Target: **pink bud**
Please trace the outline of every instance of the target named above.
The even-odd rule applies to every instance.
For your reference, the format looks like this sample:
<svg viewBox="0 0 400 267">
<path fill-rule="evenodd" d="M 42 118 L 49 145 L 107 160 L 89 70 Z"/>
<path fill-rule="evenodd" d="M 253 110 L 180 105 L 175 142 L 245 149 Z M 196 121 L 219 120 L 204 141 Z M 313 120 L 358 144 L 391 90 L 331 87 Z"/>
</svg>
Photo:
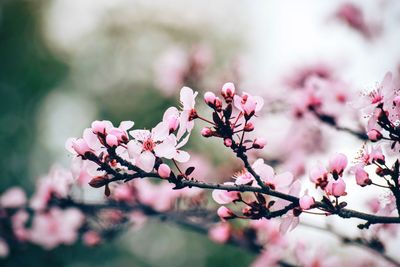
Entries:
<svg viewBox="0 0 400 267">
<path fill-rule="evenodd" d="M 93 231 L 89 231 L 85 233 L 82 238 L 85 245 L 90 246 L 90 247 L 98 245 L 101 241 L 101 237 L 100 236 L 97 232 Z"/>
<path fill-rule="evenodd" d="M 261 149 L 264 148 L 267 142 L 266 143 L 266 139 L 262 138 L 256 138 L 253 143 L 253 148 L 257 149 Z"/>
<path fill-rule="evenodd" d="M 347 165 L 347 158 L 344 154 L 340 153 L 337 153 L 331 157 L 329 161 L 329 168 L 330 172 L 336 172 L 336 174 L 341 175 L 343 172 Z"/>
<path fill-rule="evenodd" d="M 254 124 L 251 122 L 247 122 L 244 128 L 244 131 L 249 132 L 254 130 Z"/>
<path fill-rule="evenodd" d="M 315 204 L 315 199 L 312 197 L 306 194 L 307 195 L 305 195 L 299 199 L 299 204 L 301 208 L 301 209 L 306 210 L 310 209 L 311 206 Z"/>
<path fill-rule="evenodd" d="M 232 145 L 232 139 L 230 138 L 225 138 L 224 141 L 224 145 L 227 147 L 231 147 Z"/>
<path fill-rule="evenodd" d="M 310 176 L 310 180 L 314 183 L 316 183 L 319 181 L 317 180 L 322 180 L 326 177 L 328 173 L 324 166 L 319 165 L 312 168 L 309 175 Z"/>
<path fill-rule="evenodd" d="M 101 121 L 95 120 L 97 121 L 92 122 L 91 126 L 93 133 L 97 134 L 100 133 L 104 133 L 107 126 L 107 123 L 103 122 L 105 121 Z"/>
<path fill-rule="evenodd" d="M 235 87 L 233 83 L 229 82 L 223 85 L 221 92 L 221 94 L 225 99 L 228 103 L 231 102 L 235 94 Z"/>
<path fill-rule="evenodd" d="M 355 172 L 355 176 L 357 184 L 361 186 L 365 186 L 370 184 L 371 182 L 371 180 L 369 178 L 369 174 L 362 168 L 357 168 Z"/>
<path fill-rule="evenodd" d="M 201 130 L 201 135 L 204 137 L 209 137 L 213 136 L 213 132 L 210 128 L 206 127 Z"/>
<path fill-rule="evenodd" d="M 345 192 L 346 186 L 346 185 L 343 179 L 341 178 L 340 178 L 336 180 L 331 180 L 328 184 L 326 188 L 327 193 L 329 194 L 337 197 L 346 195 L 347 193 Z"/>
<path fill-rule="evenodd" d="M 368 138 L 373 142 L 375 142 L 383 138 L 382 134 L 378 131 L 379 130 L 373 129 L 371 130 L 367 133 Z"/>
<path fill-rule="evenodd" d="M 395 106 L 399 106 L 400 104 L 400 96 L 396 96 L 393 100 L 393 105 Z"/>
<path fill-rule="evenodd" d="M 230 227 L 229 223 L 222 223 L 212 227 L 211 227 L 208 233 L 210 239 L 217 243 L 221 244 L 225 243 L 229 240 L 231 229 L 230 231 Z"/>
<path fill-rule="evenodd" d="M 79 155 L 83 155 L 87 152 L 91 151 L 87 143 L 84 139 L 80 138 L 72 142 L 72 147 L 76 152 Z"/>
<path fill-rule="evenodd" d="M 235 216 L 232 211 L 228 208 L 224 206 L 222 206 L 218 208 L 217 213 L 219 217 L 223 220 L 229 219 L 235 217 Z"/>
<path fill-rule="evenodd" d="M 106 137 L 106 143 L 111 147 L 118 146 L 119 142 L 118 143 L 118 139 L 115 135 L 109 134 Z"/>
<path fill-rule="evenodd" d="M 216 97 L 214 93 L 209 91 L 204 94 L 204 99 L 206 103 L 207 105 L 208 103 L 208 105 L 213 107 L 215 103 Z"/>
<path fill-rule="evenodd" d="M 168 179 L 170 177 L 171 171 L 170 167 L 166 164 L 165 165 L 164 163 L 160 165 L 158 169 L 158 174 L 159 174 L 161 178 Z"/>
</svg>

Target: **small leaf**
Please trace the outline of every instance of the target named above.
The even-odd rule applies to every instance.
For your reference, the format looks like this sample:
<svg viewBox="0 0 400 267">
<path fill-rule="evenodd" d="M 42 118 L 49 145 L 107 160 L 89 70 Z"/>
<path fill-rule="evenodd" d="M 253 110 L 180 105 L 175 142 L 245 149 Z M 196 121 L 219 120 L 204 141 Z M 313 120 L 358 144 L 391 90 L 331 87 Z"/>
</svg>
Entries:
<svg viewBox="0 0 400 267">
<path fill-rule="evenodd" d="M 195 169 L 195 167 L 190 167 L 186 169 L 185 174 L 187 176 L 189 176 L 191 173 L 192 175 L 192 173 Z"/>
</svg>

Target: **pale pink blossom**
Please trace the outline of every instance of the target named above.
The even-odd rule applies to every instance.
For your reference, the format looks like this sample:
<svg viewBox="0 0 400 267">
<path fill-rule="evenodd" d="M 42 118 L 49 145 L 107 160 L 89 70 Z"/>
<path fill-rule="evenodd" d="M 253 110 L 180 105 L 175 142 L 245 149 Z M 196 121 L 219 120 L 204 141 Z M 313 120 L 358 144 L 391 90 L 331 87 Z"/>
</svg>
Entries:
<svg viewBox="0 0 400 267">
<path fill-rule="evenodd" d="M 0 258 L 3 258 L 8 256 L 9 252 L 9 247 L 5 240 L 4 239 L 0 237 Z"/>
<path fill-rule="evenodd" d="M 101 243 L 102 239 L 100 235 L 100 234 L 95 231 L 89 231 L 84 234 L 83 233 L 82 239 L 84 244 L 91 247 L 94 246 L 95 246 Z"/>
<path fill-rule="evenodd" d="M 336 172 L 336 174 L 341 175 L 346 167 L 347 165 L 347 158 L 344 154 L 340 153 L 336 153 L 330 158 L 329 163 L 329 168 L 328 168 L 330 172 Z"/>
<path fill-rule="evenodd" d="M 226 243 L 229 239 L 230 238 L 231 228 L 229 224 L 230 223 L 223 222 L 221 223 L 219 223 L 213 226 L 209 229 L 208 234 L 209 238 L 213 241 L 220 244 Z"/>
<path fill-rule="evenodd" d="M 224 84 L 221 90 L 221 94 L 228 103 L 230 103 L 233 99 L 235 95 L 235 85 L 233 83 L 229 82 Z"/>
<path fill-rule="evenodd" d="M 52 249 L 61 244 L 72 245 L 77 239 L 78 235 L 78 231 L 84 220 L 84 216 L 78 209 L 72 208 L 64 210 L 57 208 L 51 208 L 48 212 L 36 214 L 33 219 L 30 237 L 30 241 L 39 245 L 47 249 Z"/>
<path fill-rule="evenodd" d="M 218 189 L 212 191 L 212 197 L 216 203 L 224 205 L 227 204 L 228 204 L 240 199 L 240 193 L 236 191 L 216 190 Z M 233 183 L 229 182 L 227 182 L 223 184 L 226 185 L 233 185 Z"/>
<path fill-rule="evenodd" d="M 355 169 L 355 173 L 356 183 L 361 186 L 365 186 L 371 183 L 371 181 L 369 178 L 369 174 L 364 170 L 364 166 L 362 165 L 358 165 Z"/>
<path fill-rule="evenodd" d="M 280 174 L 276 175 L 274 169 L 270 166 L 266 164 L 265 164 L 263 159 L 259 159 L 254 162 L 252 166 L 254 170 L 260 177 L 263 182 L 270 187 L 275 190 L 280 190 L 286 188 L 292 183 L 294 178 L 293 176 L 294 175 L 289 172 L 284 172 Z M 256 185 L 256 181 L 254 181 L 255 186 Z"/>
<path fill-rule="evenodd" d="M 149 172 L 153 170 L 156 158 L 156 156 L 161 157 L 171 158 L 175 155 L 172 154 L 176 151 L 174 145 L 170 142 L 164 142 L 167 138 L 169 134 L 169 126 L 164 122 L 160 122 L 151 132 L 147 130 L 133 130 L 128 133 L 135 139 L 128 142 L 128 152 L 130 157 L 135 159 L 135 162 L 137 166 L 147 172 Z"/>
<path fill-rule="evenodd" d="M 52 196 L 60 198 L 66 198 L 70 192 L 71 187 L 73 182 L 72 173 L 58 166 L 54 166 L 47 175 L 44 176 L 38 181 L 35 193 L 32 197 L 30 201 L 30 205 L 33 209 L 40 210 L 45 209 L 49 200 L 50 200 Z"/>
<path fill-rule="evenodd" d="M 234 97 L 234 103 L 235 107 L 243 113 L 247 119 L 248 119 L 253 116 L 253 115 L 259 111 L 260 111 L 264 104 L 264 101 L 262 97 L 257 96 L 253 96 L 243 91 L 242 96 L 236 95 Z"/>
<path fill-rule="evenodd" d="M 27 200 L 25 192 L 19 187 L 11 187 L 0 196 L 0 206 L 6 208 L 16 208 L 24 206 L 26 204 Z"/>
<path fill-rule="evenodd" d="M 133 202 L 135 198 L 134 195 L 134 191 L 135 189 L 128 183 L 124 183 L 126 184 L 119 185 L 115 187 L 112 191 L 112 197 L 117 201 L 121 201 L 129 203 Z"/>
<path fill-rule="evenodd" d="M 337 197 L 343 196 L 347 194 L 346 191 L 346 184 L 342 178 L 338 178 L 337 180 L 331 179 L 328 183 L 325 190 L 330 195 Z"/>
<path fill-rule="evenodd" d="M 14 234 L 19 241 L 25 241 L 29 239 L 30 235 L 29 229 L 26 227 L 26 223 L 27 223 L 29 219 L 29 215 L 27 211 L 23 210 L 20 210 L 14 214 L 11 219 L 12 225 L 13 230 Z"/>
<path fill-rule="evenodd" d="M 299 201 L 299 205 L 301 209 L 306 210 L 310 209 L 315 203 L 315 199 L 311 196 L 309 196 L 306 192 L 306 194 L 301 197 L 300 197 Z"/>
<path fill-rule="evenodd" d="M 369 131 L 368 130 L 367 135 L 370 141 L 375 142 L 381 139 L 382 139 L 383 135 L 378 130 L 374 129 L 373 129 Z"/>
<path fill-rule="evenodd" d="M 263 149 L 267 143 L 267 142 L 265 138 L 259 138 L 261 137 L 257 138 L 253 141 L 253 148 L 259 149 Z"/>
<path fill-rule="evenodd" d="M 235 217 L 234 213 L 228 208 L 224 206 L 220 206 L 217 211 L 218 216 L 220 217 L 222 221 L 229 219 L 233 217 Z"/>
</svg>

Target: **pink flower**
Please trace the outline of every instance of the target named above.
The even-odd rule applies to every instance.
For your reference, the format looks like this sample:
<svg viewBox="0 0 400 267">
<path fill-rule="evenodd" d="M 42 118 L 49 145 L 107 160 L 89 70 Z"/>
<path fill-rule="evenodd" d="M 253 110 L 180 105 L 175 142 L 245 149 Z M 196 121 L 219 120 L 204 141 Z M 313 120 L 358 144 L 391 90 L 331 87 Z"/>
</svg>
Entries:
<svg viewBox="0 0 400 267">
<path fill-rule="evenodd" d="M 193 120 L 195 118 L 196 112 L 194 108 L 195 106 L 195 99 L 198 93 L 199 92 L 193 92 L 193 90 L 188 87 L 183 87 L 180 92 L 180 102 L 182 106 L 182 111 L 180 117 L 180 124 L 179 129 L 177 135 L 178 139 L 179 139 L 183 136 L 186 131 L 190 132 L 194 125 Z"/>
<path fill-rule="evenodd" d="M 86 152 L 90 152 L 92 151 L 85 140 L 82 138 L 76 139 L 72 138 L 74 139 L 68 139 L 66 143 L 66 146 L 67 150 L 75 154 L 83 156 Z"/>
<path fill-rule="evenodd" d="M 382 136 L 381 132 L 377 131 L 379 130 L 373 129 L 367 132 L 367 134 L 368 138 L 373 142 L 375 142 L 381 139 L 382 139 L 383 136 Z"/>
<path fill-rule="evenodd" d="M 170 167 L 166 164 L 165 165 L 164 163 L 160 165 L 158 169 L 158 174 L 159 174 L 161 178 L 168 179 L 170 177 L 171 171 Z"/>
<path fill-rule="evenodd" d="M 101 243 L 101 237 L 98 232 L 93 231 L 89 231 L 85 233 L 82 238 L 85 245 L 89 246 L 90 247 L 95 246 Z"/>
<path fill-rule="evenodd" d="M 314 198 L 310 196 L 307 193 L 299 199 L 299 204 L 301 208 L 301 209 L 306 210 L 310 209 L 315 203 L 315 199 Z"/>
<path fill-rule="evenodd" d="M 30 241 L 39 245 L 40 245 L 46 249 L 52 249 L 61 244 L 65 244 L 69 245 L 74 243 L 77 239 L 78 235 L 78 231 L 84 220 L 84 215 L 78 210 L 74 208 L 71 208 L 64 210 L 57 208 L 52 208 L 46 213 L 37 213 L 33 219 L 30 238 Z"/>
<path fill-rule="evenodd" d="M 230 238 L 231 228 L 229 224 L 225 222 L 222 222 L 210 228 L 208 234 L 209 238 L 213 241 L 220 244 L 226 243 L 229 239 Z"/>
<path fill-rule="evenodd" d="M 174 107 L 169 107 L 164 113 L 163 118 L 163 122 L 166 122 L 169 128 L 169 133 L 171 133 L 177 130 L 179 126 L 180 120 L 180 115 L 178 109 Z"/>
<path fill-rule="evenodd" d="M 70 191 L 73 182 L 72 173 L 58 166 L 54 166 L 47 175 L 41 178 L 38 182 L 35 193 L 32 197 L 30 201 L 30 206 L 34 209 L 38 210 L 42 210 L 46 208 L 48 202 L 52 196 L 55 197 L 63 198 L 67 197 Z"/>
<path fill-rule="evenodd" d="M 256 138 L 253 142 L 253 148 L 258 149 L 263 149 L 267 143 L 266 139 L 264 138 Z"/>
<path fill-rule="evenodd" d="M 355 170 L 355 176 L 357 184 L 361 186 L 365 186 L 371 184 L 371 180 L 369 179 L 369 175 L 364 169 L 362 165 L 359 165 Z"/>
<path fill-rule="evenodd" d="M 14 234 L 19 241 L 25 241 L 29 239 L 30 235 L 29 229 L 27 229 L 26 224 L 28 221 L 30 216 L 29 215 L 25 210 L 20 210 L 14 214 L 11 219 L 12 225 L 12 227 Z"/>
<path fill-rule="evenodd" d="M 1 195 L 0 200 L 0 206 L 6 208 L 16 208 L 21 207 L 25 205 L 27 201 L 25 193 L 20 187 L 11 187 L 5 192 Z"/>
<path fill-rule="evenodd" d="M 130 131 L 130 135 L 135 139 L 128 142 L 128 152 L 130 157 L 135 159 L 135 162 L 137 166 L 147 172 L 152 171 L 154 167 L 156 156 L 161 157 L 172 158 L 176 151 L 173 143 L 169 142 L 164 142 L 167 138 L 169 134 L 169 126 L 164 122 L 160 122 L 151 132 L 147 130 L 134 130 Z"/>
<path fill-rule="evenodd" d="M 231 203 L 239 199 L 240 199 L 240 193 L 236 191 L 217 190 L 213 190 L 212 195 L 212 197 L 214 200 L 216 202 L 223 205 Z M 224 183 L 224 185 L 233 185 L 233 183 L 227 182 L 228 183 Z"/>
<path fill-rule="evenodd" d="M 338 178 L 337 180 L 332 179 L 332 180 L 328 182 L 328 184 L 326 188 L 326 192 L 330 195 L 337 197 L 343 196 L 347 194 L 345 190 L 346 190 L 346 185 L 343 179 L 342 178 Z"/>
<path fill-rule="evenodd" d="M 214 132 L 208 127 L 204 127 L 201 131 L 201 134 L 202 136 L 207 138 L 208 137 L 209 137 L 213 136 Z"/>
<path fill-rule="evenodd" d="M 321 164 L 318 164 L 318 165 L 312 168 L 309 174 L 310 180 L 318 186 L 322 186 L 320 187 L 323 188 L 326 186 L 327 180 L 328 172 L 325 167 Z"/>
<path fill-rule="evenodd" d="M 9 252 L 9 247 L 5 240 L 1 238 L 0 239 L 0 258 L 3 258 L 8 256 Z"/>
<path fill-rule="evenodd" d="M 342 174 L 347 165 L 347 158 L 344 154 L 340 153 L 337 153 L 331 157 L 329 161 L 329 170 L 330 172 L 334 172 L 339 175 L 343 175 Z"/>
<path fill-rule="evenodd" d="M 221 95 L 223 96 L 227 103 L 233 102 L 232 101 L 235 95 L 235 87 L 233 83 L 229 82 L 224 84 L 221 91 Z"/>
<path fill-rule="evenodd" d="M 91 127 L 94 134 L 105 134 L 107 129 L 112 128 L 113 126 L 111 122 L 106 120 L 101 121 L 97 120 L 92 122 Z"/>
<path fill-rule="evenodd" d="M 242 96 L 235 95 L 234 98 L 234 104 L 236 108 L 242 112 L 247 120 L 251 118 L 256 112 L 260 111 L 264 104 L 264 101 L 262 97 L 257 96 L 253 96 L 243 91 Z"/>
<path fill-rule="evenodd" d="M 119 185 L 115 187 L 112 191 L 112 195 L 115 200 L 117 201 L 121 201 L 125 202 L 130 203 L 135 200 L 134 193 L 135 190 L 130 184 L 126 183 L 125 184 Z"/>
<path fill-rule="evenodd" d="M 293 181 L 293 175 L 289 172 L 285 172 L 278 175 L 276 175 L 274 169 L 270 166 L 266 164 L 265 164 L 263 159 L 259 159 L 254 162 L 252 166 L 254 170 L 260 177 L 262 181 L 272 189 L 276 190 L 280 190 L 288 187 Z M 255 180 L 254 183 L 256 183 Z"/>
<path fill-rule="evenodd" d="M 228 208 L 224 206 L 222 206 L 218 208 L 217 213 L 220 218 L 224 221 L 228 219 L 234 218 L 235 216 L 235 214 Z"/>
<path fill-rule="evenodd" d="M 204 99 L 206 103 L 206 104 L 211 105 L 213 105 L 217 97 L 216 96 L 213 92 L 208 91 L 208 93 L 207 91 L 204 95 Z"/>
</svg>

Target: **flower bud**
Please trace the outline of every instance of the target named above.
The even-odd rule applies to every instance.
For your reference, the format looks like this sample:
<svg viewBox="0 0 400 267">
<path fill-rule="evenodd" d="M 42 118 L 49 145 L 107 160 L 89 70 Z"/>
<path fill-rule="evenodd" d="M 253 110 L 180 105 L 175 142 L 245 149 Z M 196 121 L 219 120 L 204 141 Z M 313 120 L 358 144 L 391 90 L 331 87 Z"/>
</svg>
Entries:
<svg viewBox="0 0 400 267">
<path fill-rule="evenodd" d="M 164 163 L 160 165 L 158 169 L 158 174 L 159 174 L 161 178 L 168 179 L 170 177 L 171 171 L 170 167 L 166 164 L 165 165 Z"/>
<path fill-rule="evenodd" d="M 307 210 L 311 208 L 315 203 L 315 199 L 312 197 L 306 194 L 307 195 L 305 195 L 299 199 L 299 204 L 302 210 Z"/>
<path fill-rule="evenodd" d="M 357 168 L 357 170 L 355 172 L 356 183 L 361 186 L 365 186 L 371 184 L 371 180 L 369 178 L 369 174 L 362 168 Z"/>
<path fill-rule="evenodd" d="M 343 172 L 347 165 L 347 158 L 344 154 L 340 153 L 337 153 L 331 157 L 329 161 L 329 171 L 337 174 L 338 175 L 342 175 Z"/>
<path fill-rule="evenodd" d="M 343 179 L 341 178 L 336 179 L 338 180 L 331 180 L 328 184 L 326 188 L 327 193 L 336 197 L 343 196 L 347 194 L 345 191 L 346 189 L 346 185 Z"/>
<path fill-rule="evenodd" d="M 225 138 L 224 141 L 224 145 L 227 147 L 231 147 L 232 145 L 232 139 L 230 138 Z"/>
<path fill-rule="evenodd" d="M 210 239 L 217 243 L 221 244 L 225 243 L 229 240 L 230 236 L 230 232 L 231 232 L 229 223 L 222 223 L 210 228 L 209 232 L 208 233 Z"/>
<path fill-rule="evenodd" d="M 106 137 L 106 141 L 107 145 L 109 145 L 111 147 L 118 146 L 119 142 L 118 143 L 118 139 L 115 135 L 109 134 Z"/>
<path fill-rule="evenodd" d="M 400 104 L 400 96 L 396 96 L 393 100 L 393 105 L 395 106 L 399 106 Z"/>
<path fill-rule="evenodd" d="M 234 213 L 228 208 L 224 206 L 220 206 L 222 207 L 218 208 L 217 213 L 219 217 L 223 220 L 231 219 L 232 218 L 236 217 Z"/>
<path fill-rule="evenodd" d="M 214 107 L 216 98 L 215 94 L 213 92 L 209 92 L 209 91 L 205 93 L 204 96 L 205 103 L 211 107 Z"/>
<path fill-rule="evenodd" d="M 89 183 L 90 186 L 95 188 L 99 188 L 107 184 L 108 183 L 108 179 L 102 176 L 98 176 L 100 177 L 96 177 L 92 179 Z"/>
<path fill-rule="evenodd" d="M 383 135 L 377 130 L 375 129 L 370 130 L 367 134 L 367 135 L 370 141 L 375 142 L 382 139 Z"/>
<path fill-rule="evenodd" d="M 235 87 L 233 83 L 229 82 L 223 85 L 221 92 L 221 94 L 224 98 L 227 103 L 233 102 L 232 101 L 232 100 L 235 94 Z"/>
<path fill-rule="evenodd" d="M 107 123 L 103 121 L 99 121 L 97 120 L 93 122 L 92 122 L 91 126 L 93 133 L 97 134 L 100 133 L 104 133 L 106 129 L 107 125 Z"/>
<path fill-rule="evenodd" d="M 261 149 L 264 148 L 267 142 L 266 143 L 266 139 L 262 138 L 256 138 L 253 143 L 253 148 L 257 149 Z"/>
<path fill-rule="evenodd" d="M 201 135 L 204 137 L 209 137 L 213 136 L 213 132 L 210 128 L 206 127 L 204 127 L 201 131 Z"/>
<path fill-rule="evenodd" d="M 244 128 L 244 131 L 249 132 L 254 130 L 254 124 L 251 122 L 247 122 Z"/>
<path fill-rule="evenodd" d="M 84 139 L 80 138 L 72 142 L 72 147 L 78 155 L 83 155 L 87 152 L 91 151 L 87 143 Z"/>
</svg>

